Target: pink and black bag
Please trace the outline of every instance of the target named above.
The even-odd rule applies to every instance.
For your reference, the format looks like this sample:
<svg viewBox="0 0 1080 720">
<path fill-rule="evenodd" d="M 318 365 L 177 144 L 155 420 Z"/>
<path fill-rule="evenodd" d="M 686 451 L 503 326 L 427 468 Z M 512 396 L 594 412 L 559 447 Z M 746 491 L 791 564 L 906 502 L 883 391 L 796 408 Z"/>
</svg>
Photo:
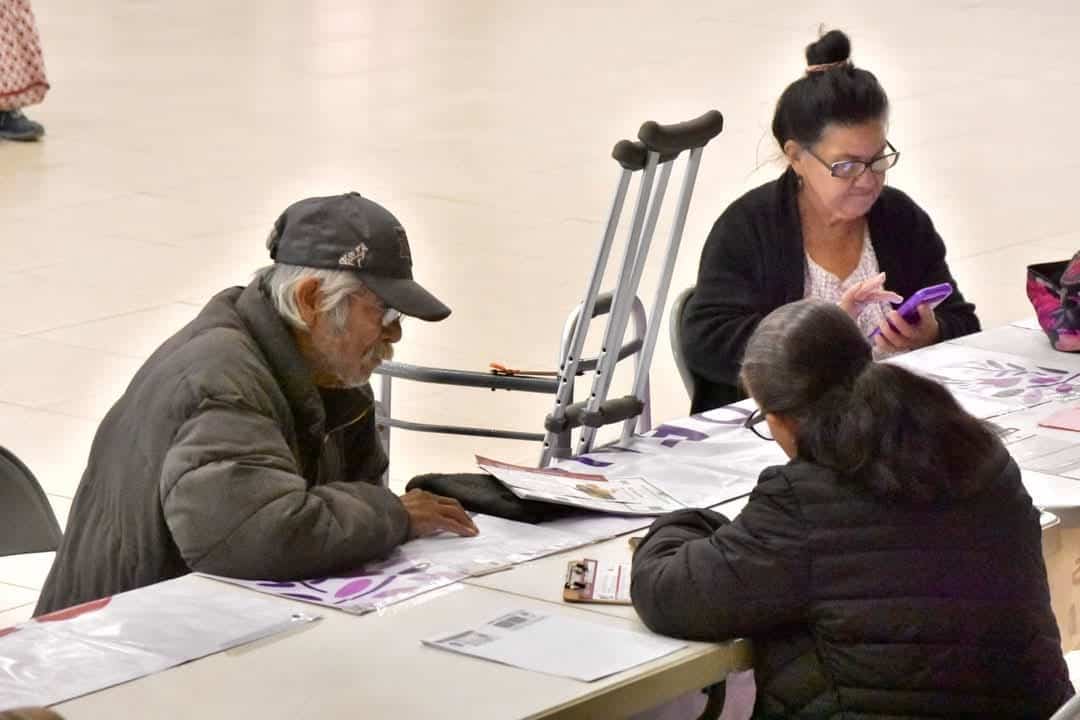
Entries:
<svg viewBox="0 0 1080 720">
<path fill-rule="evenodd" d="M 1039 323 L 1056 350 L 1067 352 L 1080 352 L 1080 250 L 1070 260 L 1028 265 L 1027 294 L 1036 311 Z"/>
</svg>

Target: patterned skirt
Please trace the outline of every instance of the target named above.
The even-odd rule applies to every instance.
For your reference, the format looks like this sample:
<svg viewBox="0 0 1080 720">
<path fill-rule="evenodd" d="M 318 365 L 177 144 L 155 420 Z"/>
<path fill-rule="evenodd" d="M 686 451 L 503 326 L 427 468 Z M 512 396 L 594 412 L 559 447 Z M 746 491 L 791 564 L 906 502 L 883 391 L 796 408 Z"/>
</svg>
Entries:
<svg viewBox="0 0 1080 720">
<path fill-rule="evenodd" d="M 41 102 L 49 88 L 40 44 L 29 0 L 0 0 L 0 111 L 13 110 Z"/>
</svg>

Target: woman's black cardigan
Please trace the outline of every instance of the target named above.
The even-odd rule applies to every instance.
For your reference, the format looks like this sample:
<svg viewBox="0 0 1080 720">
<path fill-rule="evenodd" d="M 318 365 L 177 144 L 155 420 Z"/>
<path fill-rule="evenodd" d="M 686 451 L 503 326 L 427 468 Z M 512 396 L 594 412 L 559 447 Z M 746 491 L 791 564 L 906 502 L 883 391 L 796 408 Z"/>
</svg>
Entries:
<svg viewBox="0 0 1080 720">
<path fill-rule="evenodd" d="M 696 288 L 684 311 L 682 332 L 684 357 L 696 380 L 691 412 L 700 412 L 739 400 L 738 373 L 746 343 L 760 321 L 774 308 L 804 298 L 805 253 L 796 196 L 796 177 L 790 169 L 778 179 L 750 191 L 730 205 L 713 226 L 702 253 Z M 945 246 L 928 215 L 903 192 L 886 186 L 868 214 L 871 241 L 881 270 L 887 274 L 886 287 L 906 297 L 927 286 L 947 282 L 952 284 L 955 292 L 935 310 L 943 341 L 981 330 L 973 305 L 964 299 L 945 261 Z"/>
</svg>

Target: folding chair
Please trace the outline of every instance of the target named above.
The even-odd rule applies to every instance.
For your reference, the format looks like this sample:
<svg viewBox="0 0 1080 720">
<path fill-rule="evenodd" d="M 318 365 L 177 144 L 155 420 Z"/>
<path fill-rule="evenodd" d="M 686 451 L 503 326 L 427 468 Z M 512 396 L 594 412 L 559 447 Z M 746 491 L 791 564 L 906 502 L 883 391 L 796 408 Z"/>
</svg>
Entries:
<svg viewBox="0 0 1080 720">
<path fill-rule="evenodd" d="M 694 399 L 695 381 L 693 374 L 686 363 L 682 339 L 682 326 L 686 305 L 693 296 L 696 286 L 692 286 L 683 290 L 672 303 L 669 315 L 669 339 L 673 356 L 677 370 L 690 399 Z"/>
<path fill-rule="evenodd" d="M 60 528 L 47 497 L 32 473 L 14 454 L 0 446 L 0 556 L 57 550 L 61 537 Z"/>
<path fill-rule="evenodd" d="M 598 428 L 622 422 L 622 438 L 629 438 L 636 426 L 639 432 L 651 429 L 649 406 L 649 371 L 664 307 L 703 149 L 722 130 L 723 120 L 719 111 L 712 110 L 693 120 L 666 126 L 650 121 L 641 125 L 637 141 L 622 140 L 613 147 L 612 156 L 620 166 L 615 194 L 594 266 L 589 274 L 584 298 L 570 314 L 564 328 L 556 372 L 551 377 L 493 375 L 488 373 L 424 367 L 388 362 L 375 371 L 381 377 L 377 421 L 384 447 L 390 452 L 390 428 L 543 442 L 538 466 L 546 466 L 551 460 L 572 455 L 572 434 L 578 430 L 577 453 L 589 452 L 595 441 Z M 394 378 L 449 385 L 554 394 L 554 407 L 545 420 L 544 433 L 536 433 L 405 421 L 392 416 L 392 382 Z M 655 297 L 648 316 L 637 293 L 674 163 L 684 151 L 690 151 Z M 612 292 L 600 291 L 631 180 L 636 173 L 639 177 L 638 192 L 618 279 Z M 632 393 L 616 399 L 606 398 L 617 364 L 630 356 L 636 360 Z M 603 341 L 596 358 L 581 358 L 592 319 L 607 316 Z M 575 380 L 588 372 L 593 376 L 588 399 L 573 403 Z M 627 324 L 633 320 L 633 338 L 624 342 Z"/>
<path fill-rule="evenodd" d="M 376 422 L 385 451 L 390 453 L 390 428 L 422 432 L 540 442 L 545 439 L 545 433 L 439 424 L 404 420 L 391 417 L 393 378 L 427 383 L 554 395 L 559 387 L 559 379 L 553 371 L 550 377 L 525 374 L 504 374 L 426 367 L 390 361 L 383 363 L 374 373 L 380 376 Z M 632 357 L 639 363 L 646 327 L 645 307 L 636 297 L 631 312 L 633 337 L 621 347 L 618 354 L 619 361 Z M 582 306 L 578 305 L 569 315 L 564 326 L 557 362 L 565 357 L 571 340 L 579 322 Z M 593 309 L 592 318 L 610 313 L 612 301 L 611 293 L 602 293 L 598 298 Z M 645 406 L 640 416 L 639 430 L 646 433 L 651 427 L 647 386 Z M 580 361 L 577 376 L 596 371 L 597 357 Z M 384 475 L 384 485 L 389 477 Z"/>
</svg>

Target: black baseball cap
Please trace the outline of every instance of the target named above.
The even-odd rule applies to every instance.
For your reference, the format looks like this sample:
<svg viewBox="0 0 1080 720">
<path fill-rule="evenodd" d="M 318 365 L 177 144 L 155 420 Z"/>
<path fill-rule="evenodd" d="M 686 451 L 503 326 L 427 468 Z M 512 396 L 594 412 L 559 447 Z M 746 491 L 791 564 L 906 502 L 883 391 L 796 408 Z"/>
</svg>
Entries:
<svg viewBox="0 0 1080 720">
<path fill-rule="evenodd" d="M 267 242 L 271 257 L 275 262 L 306 267 L 353 271 L 387 305 L 406 315 L 429 321 L 443 320 L 451 313 L 450 309 L 413 279 L 411 254 L 406 234 L 399 221 L 385 208 L 355 192 L 341 195 L 307 198 L 290 205 L 277 220 Z"/>
</svg>

